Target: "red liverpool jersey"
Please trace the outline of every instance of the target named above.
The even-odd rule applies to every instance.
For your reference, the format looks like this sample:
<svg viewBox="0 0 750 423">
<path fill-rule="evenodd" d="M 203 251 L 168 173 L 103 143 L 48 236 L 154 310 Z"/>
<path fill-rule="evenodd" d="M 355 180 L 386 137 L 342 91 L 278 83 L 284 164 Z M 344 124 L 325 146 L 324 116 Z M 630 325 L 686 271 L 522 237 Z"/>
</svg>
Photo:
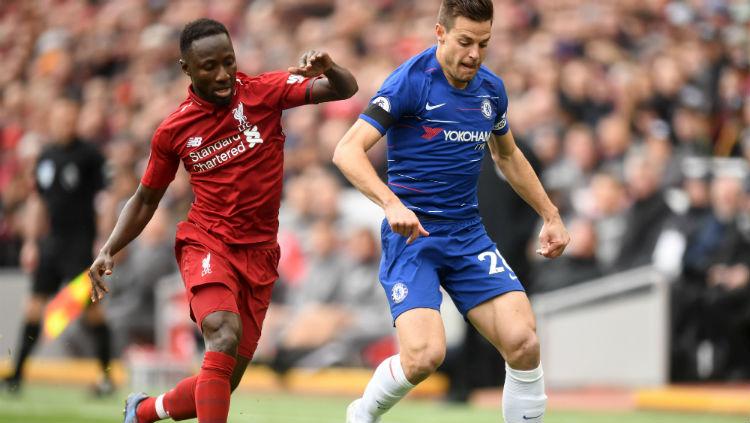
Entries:
<svg viewBox="0 0 750 423">
<path fill-rule="evenodd" d="M 199 98 L 190 87 L 188 98 L 160 124 L 153 137 L 148 165 L 141 182 L 144 186 L 155 189 L 164 188 L 173 180 L 181 160 L 189 175 L 195 198 L 187 219 L 228 244 L 275 244 L 278 227 L 278 213 L 282 192 L 284 135 L 280 122 L 283 110 L 312 102 L 311 91 L 314 80 L 283 72 L 272 72 L 252 77 L 237 72 L 234 96 L 229 106 L 217 106 Z"/>
</svg>

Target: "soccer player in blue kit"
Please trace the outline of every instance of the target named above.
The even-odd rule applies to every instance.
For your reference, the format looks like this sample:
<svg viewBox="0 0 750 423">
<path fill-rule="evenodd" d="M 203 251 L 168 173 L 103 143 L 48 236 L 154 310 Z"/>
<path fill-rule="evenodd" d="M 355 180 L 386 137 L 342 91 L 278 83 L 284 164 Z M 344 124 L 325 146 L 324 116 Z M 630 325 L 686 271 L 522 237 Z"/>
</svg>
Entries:
<svg viewBox="0 0 750 423">
<path fill-rule="evenodd" d="M 439 311 L 442 285 L 466 319 L 499 350 L 506 361 L 506 377 L 503 394 L 503 416 L 506 423 L 542 423 L 546 404 L 539 344 L 535 331 L 535 318 L 523 287 L 485 231 L 478 213 L 477 184 L 482 158 L 488 145 L 493 159 L 515 191 L 544 218 L 537 253 L 550 259 L 561 255 L 570 238 L 559 215 L 525 157 L 516 146 L 507 121 L 508 101 L 502 80 L 482 65 L 491 35 L 493 8 L 491 0 L 442 0 L 436 30 L 437 44 L 403 63 L 386 80 L 365 111 L 338 144 L 332 160 L 356 187 L 386 212 L 382 228 L 382 256 L 379 278 L 387 294 L 398 337 L 401 352 L 379 364 L 362 397 L 348 405 L 346 423 L 373 423 L 442 363 L 445 355 L 445 332 Z M 388 177 L 387 186 L 379 179 L 365 153 L 387 133 Z"/>
</svg>

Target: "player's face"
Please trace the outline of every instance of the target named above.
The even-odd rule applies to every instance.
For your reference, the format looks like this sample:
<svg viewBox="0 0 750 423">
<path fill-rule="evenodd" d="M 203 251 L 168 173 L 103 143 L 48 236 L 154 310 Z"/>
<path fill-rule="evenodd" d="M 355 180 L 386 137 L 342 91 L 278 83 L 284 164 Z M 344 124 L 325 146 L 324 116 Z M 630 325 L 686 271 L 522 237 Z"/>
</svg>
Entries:
<svg viewBox="0 0 750 423">
<path fill-rule="evenodd" d="M 455 20 L 453 27 L 449 30 L 438 24 L 436 29 L 445 74 L 451 84 L 460 88 L 465 87 L 476 74 L 486 55 L 487 46 L 490 39 L 492 21 L 477 22 L 459 15 Z"/>
<path fill-rule="evenodd" d="M 237 69 L 235 55 L 231 41 L 226 34 L 218 34 L 195 40 L 188 52 L 181 62 L 183 71 L 191 78 L 193 89 L 200 97 L 210 102 L 221 105 L 228 105 L 231 101 L 234 91 L 235 77 Z"/>
</svg>

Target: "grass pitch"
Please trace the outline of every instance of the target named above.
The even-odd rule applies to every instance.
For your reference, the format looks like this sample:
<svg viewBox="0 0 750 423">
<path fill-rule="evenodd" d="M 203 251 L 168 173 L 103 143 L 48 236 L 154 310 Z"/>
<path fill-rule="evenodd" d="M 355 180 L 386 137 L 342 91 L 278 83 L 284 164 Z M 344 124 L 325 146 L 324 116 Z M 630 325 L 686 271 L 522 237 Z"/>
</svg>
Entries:
<svg viewBox="0 0 750 423">
<path fill-rule="evenodd" d="M 0 394 L 0 423 L 113 423 L 122 421 L 123 400 L 127 393 L 122 391 L 115 396 L 105 399 L 93 399 L 84 388 L 69 386 L 30 385 L 25 387 L 21 395 Z M 233 395 L 229 421 L 239 423 L 344 423 L 345 407 L 352 398 L 307 396 L 284 394 L 259 394 L 244 392 L 238 392 Z M 502 421 L 499 408 L 494 410 L 481 409 L 460 405 L 449 405 L 436 402 L 407 400 L 400 404 L 385 416 L 382 423 L 498 423 Z M 750 423 L 750 417 L 637 412 L 627 413 L 594 413 L 549 411 L 544 423 Z"/>
</svg>

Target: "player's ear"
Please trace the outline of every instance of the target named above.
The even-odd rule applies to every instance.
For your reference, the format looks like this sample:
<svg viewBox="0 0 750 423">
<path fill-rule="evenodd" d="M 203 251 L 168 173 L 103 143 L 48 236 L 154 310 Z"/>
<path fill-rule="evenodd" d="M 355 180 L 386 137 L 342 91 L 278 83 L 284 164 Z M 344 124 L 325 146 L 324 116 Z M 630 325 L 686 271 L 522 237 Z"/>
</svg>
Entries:
<svg viewBox="0 0 750 423">
<path fill-rule="evenodd" d="M 442 44 L 445 42 L 445 38 L 446 34 L 445 27 L 439 23 L 437 23 L 435 29 L 436 35 L 439 43 Z"/>
</svg>

